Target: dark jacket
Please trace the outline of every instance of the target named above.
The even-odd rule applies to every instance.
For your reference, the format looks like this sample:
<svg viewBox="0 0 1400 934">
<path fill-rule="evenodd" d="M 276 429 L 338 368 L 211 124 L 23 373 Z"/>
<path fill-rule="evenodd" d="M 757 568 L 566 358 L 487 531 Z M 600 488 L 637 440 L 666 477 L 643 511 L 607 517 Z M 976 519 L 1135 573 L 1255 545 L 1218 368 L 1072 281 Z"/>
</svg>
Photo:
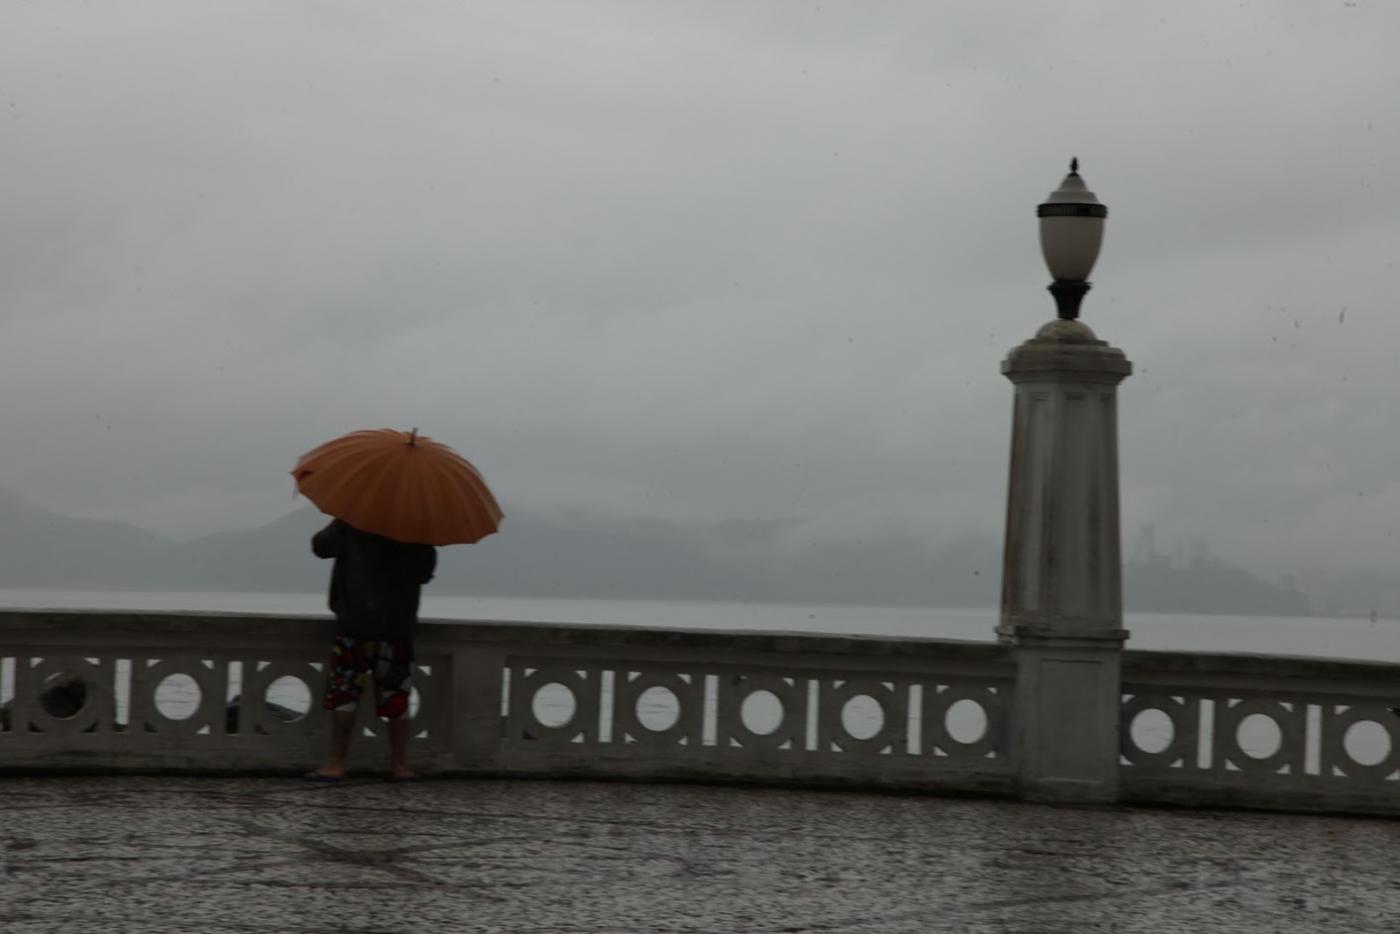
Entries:
<svg viewBox="0 0 1400 934">
<path fill-rule="evenodd" d="M 313 536 L 311 544 L 315 556 L 334 559 L 329 590 L 329 608 L 336 616 L 339 634 L 361 638 L 380 638 L 409 639 L 418 613 L 421 586 L 432 578 L 436 562 L 436 549 L 429 545 L 400 543 L 384 537 L 358 530 L 340 520 L 335 520 Z"/>
</svg>

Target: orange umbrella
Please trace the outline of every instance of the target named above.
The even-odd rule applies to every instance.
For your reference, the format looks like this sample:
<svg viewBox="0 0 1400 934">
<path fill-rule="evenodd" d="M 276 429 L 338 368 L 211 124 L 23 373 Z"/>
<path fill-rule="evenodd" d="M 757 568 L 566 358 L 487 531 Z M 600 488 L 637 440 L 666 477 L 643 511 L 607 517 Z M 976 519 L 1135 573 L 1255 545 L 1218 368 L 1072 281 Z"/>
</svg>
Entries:
<svg viewBox="0 0 1400 934">
<path fill-rule="evenodd" d="M 325 443 L 301 456 L 292 471 L 298 490 L 324 512 L 357 528 L 403 542 L 437 545 L 475 542 L 497 530 L 504 515 L 478 470 L 449 447 L 417 433 L 416 427 L 412 432 L 384 429 L 356 431 Z"/>
</svg>

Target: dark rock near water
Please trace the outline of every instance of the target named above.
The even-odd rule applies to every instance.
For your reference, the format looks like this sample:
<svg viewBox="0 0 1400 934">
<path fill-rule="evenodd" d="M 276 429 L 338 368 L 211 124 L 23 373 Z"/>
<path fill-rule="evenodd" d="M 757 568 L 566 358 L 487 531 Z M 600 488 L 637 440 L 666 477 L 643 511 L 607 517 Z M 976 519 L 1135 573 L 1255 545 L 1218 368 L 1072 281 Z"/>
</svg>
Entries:
<svg viewBox="0 0 1400 934">
<path fill-rule="evenodd" d="M 74 676 L 54 675 L 45 681 L 40 697 L 40 705 L 48 715 L 58 719 L 66 719 L 76 716 L 86 706 L 88 699 L 88 686 L 84 679 Z"/>
<path fill-rule="evenodd" d="M 80 713 L 87 704 L 88 693 L 86 680 L 78 677 L 55 674 L 46 679 L 40 693 L 40 705 L 48 715 L 57 719 L 68 719 Z M 0 733 L 12 730 L 14 700 L 0 704 Z M 89 726 L 85 732 L 92 732 L 96 726 Z M 39 731 L 31 725 L 31 731 Z"/>
<path fill-rule="evenodd" d="M 276 703 L 264 700 L 263 704 L 264 710 L 277 720 L 284 723 L 294 722 L 302 718 L 305 714 Z M 225 724 L 226 732 L 232 734 L 240 732 L 239 725 L 241 706 L 241 695 L 236 695 L 229 703 L 226 709 Z"/>
</svg>

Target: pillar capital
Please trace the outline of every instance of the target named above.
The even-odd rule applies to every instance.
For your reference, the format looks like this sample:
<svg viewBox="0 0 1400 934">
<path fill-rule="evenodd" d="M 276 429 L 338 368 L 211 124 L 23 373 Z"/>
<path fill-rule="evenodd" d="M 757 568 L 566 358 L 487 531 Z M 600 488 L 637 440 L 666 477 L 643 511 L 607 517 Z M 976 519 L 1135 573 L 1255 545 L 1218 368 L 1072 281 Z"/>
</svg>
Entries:
<svg viewBox="0 0 1400 934">
<path fill-rule="evenodd" d="M 1132 373 L 1132 365 L 1121 350 L 1097 338 L 1088 326 L 1079 321 L 1058 319 L 1045 324 L 1033 338 L 1012 349 L 1001 364 L 1001 372 L 1014 383 L 1037 381 L 1080 382 L 1116 385 Z"/>
</svg>

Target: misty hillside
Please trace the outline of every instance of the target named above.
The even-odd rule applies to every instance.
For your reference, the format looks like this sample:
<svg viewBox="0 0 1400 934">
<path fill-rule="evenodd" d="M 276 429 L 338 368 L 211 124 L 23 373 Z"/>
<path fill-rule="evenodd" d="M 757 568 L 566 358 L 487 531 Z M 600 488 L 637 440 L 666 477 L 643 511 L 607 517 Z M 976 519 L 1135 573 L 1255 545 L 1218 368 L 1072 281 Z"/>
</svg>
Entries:
<svg viewBox="0 0 1400 934">
<path fill-rule="evenodd" d="M 150 582 L 150 573 L 169 559 L 171 543 L 145 530 L 119 522 L 71 518 L 33 507 L 6 490 L 0 489 L 0 587 L 70 587 L 85 588 L 133 586 L 130 581 Z"/>
<path fill-rule="evenodd" d="M 507 596 L 633 598 L 957 606 L 996 606 L 1000 576 L 1000 545 L 989 537 L 965 537 L 935 549 L 928 541 L 892 532 L 842 540 L 811 539 L 792 523 L 726 521 L 704 525 L 567 514 L 544 516 L 516 509 L 498 533 L 475 545 L 441 548 L 435 593 Z M 309 505 L 256 529 L 212 534 L 190 542 L 173 542 L 128 524 L 66 517 L 32 507 L 10 493 L 0 492 L 0 587 L 315 592 L 326 585 L 328 567 L 309 553 L 309 537 L 328 520 Z M 1139 611 L 1219 613 L 1307 614 L 1307 600 L 1296 591 L 1268 583 L 1222 561 L 1200 561 L 1181 567 L 1156 560 L 1125 566 L 1125 604 Z"/>
</svg>

